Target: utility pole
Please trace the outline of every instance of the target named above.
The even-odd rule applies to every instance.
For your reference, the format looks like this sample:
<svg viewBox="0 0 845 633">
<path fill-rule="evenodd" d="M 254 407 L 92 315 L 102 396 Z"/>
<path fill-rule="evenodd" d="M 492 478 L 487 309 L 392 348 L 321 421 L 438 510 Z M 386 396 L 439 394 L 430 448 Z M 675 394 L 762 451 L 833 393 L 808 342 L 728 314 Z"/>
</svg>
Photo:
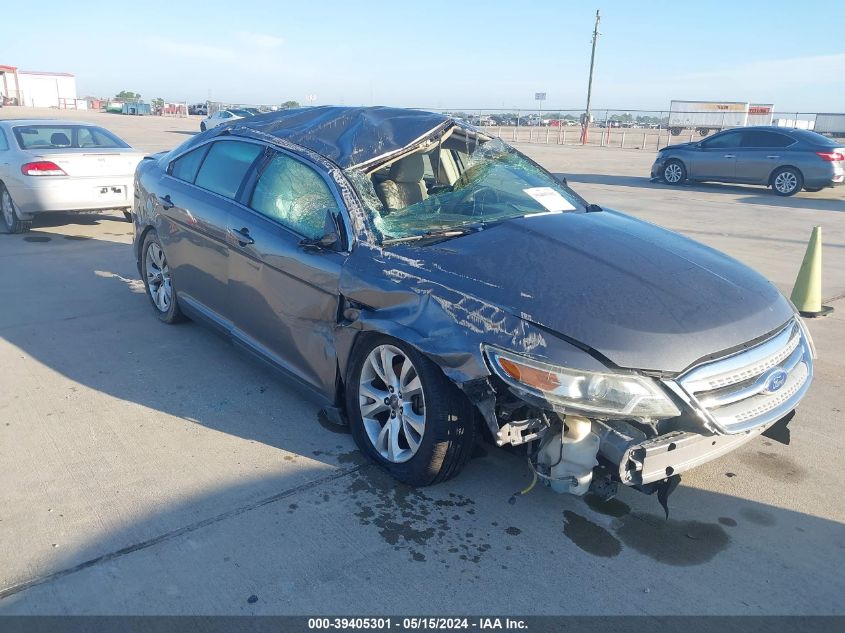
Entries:
<svg viewBox="0 0 845 633">
<path fill-rule="evenodd" d="M 586 107 L 586 111 L 582 121 L 581 145 L 587 144 L 589 123 L 590 125 L 591 95 L 596 47 L 599 32 L 598 30 L 600 22 L 600 11 L 597 9 L 596 14 L 595 23 L 592 40 L 592 46 L 589 75 Z"/>
</svg>

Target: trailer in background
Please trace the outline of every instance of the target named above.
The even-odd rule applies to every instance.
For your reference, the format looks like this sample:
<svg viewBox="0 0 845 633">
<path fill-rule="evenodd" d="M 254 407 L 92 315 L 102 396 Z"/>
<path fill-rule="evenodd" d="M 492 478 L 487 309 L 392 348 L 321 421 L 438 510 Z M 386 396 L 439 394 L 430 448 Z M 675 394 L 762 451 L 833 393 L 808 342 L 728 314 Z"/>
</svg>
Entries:
<svg viewBox="0 0 845 633">
<path fill-rule="evenodd" d="M 133 115 L 147 115 L 151 114 L 151 108 L 150 104 L 138 102 L 132 103 L 123 103 L 122 110 L 122 114 Z"/>
<path fill-rule="evenodd" d="M 712 132 L 734 127 L 743 127 L 747 125 L 749 113 L 749 102 L 682 101 L 672 100 L 670 104 L 669 121 L 668 126 L 672 135 L 678 136 L 686 129 L 695 129 L 700 135 L 704 136 Z"/>
<path fill-rule="evenodd" d="M 821 113 L 816 115 L 814 131 L 836 137 L 845 137 L 845 114 Z"/>
<path fill-rule="evenodd" d="M 814 121 L 799 119 L 778 118 L 773 120 L 772 125 L 779 127 L 808 130 L 814 130 Z"/>
<path fill-rule="evenodd" d="M 752 126 L 767 126 L 772 125 L 773 117 L 773 104 L 750 104 L 748 112 L 747 125 Z"/>
</svg>

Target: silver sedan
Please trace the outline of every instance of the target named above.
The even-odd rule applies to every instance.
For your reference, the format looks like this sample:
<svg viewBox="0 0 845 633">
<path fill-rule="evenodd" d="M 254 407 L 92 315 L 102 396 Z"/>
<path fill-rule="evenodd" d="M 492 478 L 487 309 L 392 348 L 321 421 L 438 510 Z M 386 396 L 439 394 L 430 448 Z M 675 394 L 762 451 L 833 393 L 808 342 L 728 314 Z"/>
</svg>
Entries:
<svg viewBox="0 0 845 633">
<path fill-rule="evenodd" d="M 21 233 L 30 229 L 35 214 L 59 211 L 89 211 L 120 208 L 129 218 L 133 200 L 133 180 L 135 168 L 143 156 L 114 134 L 95 125 L 57 120 L 38 119 L 26 120 L 0 120 L 0 229 L 12 233 Z"/>
</svg>

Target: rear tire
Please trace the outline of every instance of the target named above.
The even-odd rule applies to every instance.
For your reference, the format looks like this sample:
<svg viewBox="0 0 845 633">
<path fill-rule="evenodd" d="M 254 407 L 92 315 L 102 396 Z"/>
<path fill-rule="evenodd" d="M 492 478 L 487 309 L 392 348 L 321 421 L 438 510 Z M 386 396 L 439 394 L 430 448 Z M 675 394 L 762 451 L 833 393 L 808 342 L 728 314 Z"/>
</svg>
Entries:
<svg viewBox="0 0 845 633">
<path fill-rule="evenodd" d="M 164 323 L 173 324 L 186 320 L 180 309 L 167 260 L 157 234 L 151 230 L 146 234 L 141 251 L 141 271 L 146 292 L 159 319 Z"/>
<path fill-rule="evenodd" d="M 786 197 L 791 196 L 800 191 L 803 186 L 803 177 L 800 171 L 792 167 L 784 167 L 777 170 L 772 174 L 770 182 L 773 192 L 777 195 Z"/>
<path fill-rule="evenodd" d="M 674 127 L 669 129 L 672 136 L 678 136 L 683 132 L 682 128 Z"/>
<path fill-rule="evenodd" d="M 16 207 L 10 193 L 4 184 L 0 183 L 0 223 L 6 233 L 15 234 L 25 233 L 31 230 L 32 224 L 32 220 L 21 220 Z"/>
<path fill-rule="evenodd" d="M 699 135 L 703 137 L 708 135 L 711 131 L 707 128 L 700 128 L 696 131 L 698 131 Z"/>
<path fill-rule="evenodd" d="M 684 165 L 681 161 L 675 159 L 671 159 L 664 165 L 662 175 L 665 183 L 673 186 L 682 184 L 687 178 L 687 171 Z"/>
<path fill-rule="evenodd" d="M 476 429 L 472 406 L 466 397 L 443 373 L 439 367 L 407 343 L 382 335 L 366 335 L 356 343 L 351 356 L 346 384 L 346 407 L 353 437 L 362 451 L 397 480 L 412 486 L 426 486 L 444 481 L 458 474 L 469 460 L 475 440 Z"/>
</svg>

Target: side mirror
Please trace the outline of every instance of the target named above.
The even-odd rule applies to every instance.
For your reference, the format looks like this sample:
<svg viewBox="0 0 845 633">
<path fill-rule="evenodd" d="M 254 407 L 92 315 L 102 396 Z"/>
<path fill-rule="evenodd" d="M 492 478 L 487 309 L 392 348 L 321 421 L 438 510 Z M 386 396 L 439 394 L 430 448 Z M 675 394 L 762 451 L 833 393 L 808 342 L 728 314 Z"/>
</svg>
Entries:
<svg viewBox="0 0 845 633">
<path fill-rule="evenodd" d="M 566 177 L 562 174 L 554 174 L 555 179 L 560 183 L 564 185 L 568 185 Z"/>
<path fill-rule="evenodd" d="M 324 223 L 323 235 L 318 238 L 309 238 L 303 239 L 300 243 L 301 247 L 321 250 L 339 250 L 341 243 L 340 229 L 338 223 L 336 215 L 332 209 L 326 209 Z"/>
</svg>

